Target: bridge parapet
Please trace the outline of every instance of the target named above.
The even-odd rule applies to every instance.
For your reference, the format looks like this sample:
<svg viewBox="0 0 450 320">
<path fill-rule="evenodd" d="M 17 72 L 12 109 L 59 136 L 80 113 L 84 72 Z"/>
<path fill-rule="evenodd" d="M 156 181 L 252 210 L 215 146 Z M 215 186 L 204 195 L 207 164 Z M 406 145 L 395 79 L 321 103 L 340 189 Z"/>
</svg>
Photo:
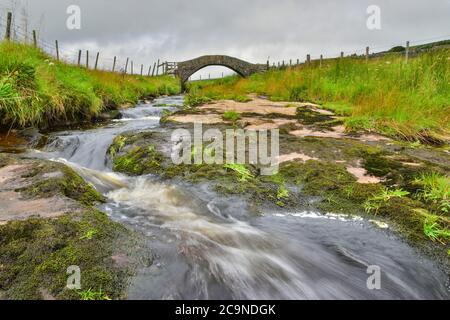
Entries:
<svg viewBox="0 0 450 320">
<path fill-rule="evenodd" d="M 243 77 L 247 77 L 255 73 L 267 71 L 267 64 L 253 64 L 233 57 L 222 55 L 209 55 L 186 61 L 177 63 L 176 71 L 174 71 L 175 75 L 179 77 L 183 85 L 185 84 L 194 73 L 208 66 L 214 66 L 214 65 L 227 67 L 231 69 Z"/>
</svg>

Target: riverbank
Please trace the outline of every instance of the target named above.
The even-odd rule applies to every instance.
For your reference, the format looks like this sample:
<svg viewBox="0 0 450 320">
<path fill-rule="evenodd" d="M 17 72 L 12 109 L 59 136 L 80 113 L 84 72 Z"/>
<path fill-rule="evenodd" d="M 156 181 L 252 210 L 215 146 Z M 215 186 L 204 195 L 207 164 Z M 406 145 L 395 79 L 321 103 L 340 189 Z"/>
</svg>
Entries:
<svg viewBox="0 0 450 320">
<path fill-rule="evenodd" d="M 311 103 L 273 102 L 251 94 L 242 102 L 228 100 L 215 102 L 181 110 L 162 119 L 162 130 L 123 133 L 115 139 L 108 152 L 115 171 L 135 176 L 155 174 L 167 181 L 180 179 L 195 185 L 207 184 L 216 192 L 231 197 L 239 196 L 245 198 L 256 211 L 286 212 L 320 212 L 325 215 L 339 215 L 364 217 L 383 229 L 389 229 L 402 236 L 409 244 L 430 256 L 448 273 L 450 269 L 450 251 L 449 187 L 450 157 L 448 149 L 433 147 L 393 140 L 388 137 L 367 132 L 363 130 L 347 133 L 343 125 L 346 119 Z M 194 123 L 202 123 L 204 130 L 219 129 L 225 138 L 224 130 L 236 128 L 248 130 L 280 129 L 280 170 L 275 176 L 262 176 L 258 167 L 251 165 L 173 165 L 167 145 L 171 144 L 171 131 L 178 129 L 186 129 L 192 132 Z M 209 142 L 205 142 L 202 154 L 207 152 Z"/>
<path fill-rule="evenodd" d="M 92 120 L 98 117 L 102 118 L 102 113 L 117 109 L 123 106 L 131 106 L 136 104 L 139 99 L 149 99 L 162 95 L 170 95 L 178 93 L 180 89 L 178 81 L 172 77 L 167 76 L 151 77 L 134 76 L 102 71 L 89 70 L 62 62 L 58 62 L 40 50 L 31 46 L 3 41 L 0 45 L 0 126 L 7 130 L 13 127 L 19 128 L 30 127 L 50 128 L 68 123 L 75 123 Z"/>
<path fill-rule="evenodd" d="M 441 234 L 434 243 L 423 231 L 425 217 L 438 216 L 436 205 L 403 193 L 381 200 L 375 196 L 385 190 L 398 191 L 399 187 L 426 190 L 412 183 L 413 177 L 421 171 L 448 172 L 448 153 L 440 149 L 396 142 L 382 136 L 364 133 L 349 135 L 341 130 L 342 119 L 310 103 L 272 102 L 257 96 L 247 96 L 249 102 L 221 101 L 191 109 L 182 109 L 183 97 L 164 97 L 150 104 L 140 104 L 133 108 L 121 110 L 122 118 L 101 125 L 49 133 L 44 147 L 17 155 L 5 155 L 0 172 L 4 179 L 0 193 L 7 192 L 2 205 L 18 218 L 2 226 L 0 247 L 6 254 L 0 263 L 7 272 L 2 284 L 1 298 L 74 299 L 381 299 L 391 298 L 442 299 L 447 298 L 448 258 L 444 251 L 449 248 Z M 233 128 L 280 128 L 280 171 L 275 176 L 262 176 L 255 166 L 187 165 L 175 166 L 170 159 L 171 133 L 176 129 L 192 130 L 194 121 L 208 120 L 204 127 L 222 130 Z M 67 263 L 81 266 L 82 290 L 72 291 L 65 289 Z M 367 267 L 371 265 L 379 265 L 383 273 L 383 290 L 367 290 Z M 434 210 L 425 216 L 413 215 L 411 207 Z M 22 209 L 32 201 L 34 211 L 28 213 L 41 216 L 28 218 Z M 365 203 L 374 196 L 371 205 L 379 205 L 379 211 L 366 212 Z M 76 175 L 64 165 L 41 159 L 61 159 L 81 176 Z M 89 192 L 80 176 L 90 182 L 98 192 Z M 445 228 L 445 220 L 438 219 L 439 230 Z M 91 205 L 108 214 L 99 213 Z"/>
<path fill-rule="evenodd" d="M 193 90 L 187 100 L 188 107 L 181 108 L 183 97 L 166 97 L 157 102 L 120 110 L 121 118 L 85 128 L 66 128 L 61 132 L 49 132 L 47 138 L 34 131 L 11 130 L 12 135 L 0 136 L 0 151 L 21 152 L 20 147 L 40 150 L 24 154 L 0 154 L 0 207 L 5 208 L 0 217 L 0 299 L 122 299 L 126 297 L 147 299 L 176 298 L 185 299 L 351 298 L 440 298 L 448 296 L 445 279 L 450 273 L 449 168 L 450 158 L 448 147 L 434 147 L 420 143 L 394 140 L 391 135 L 376 134 L 365 128 L 348 130 L 349 118 L 316 103 L 268 100 L 265 96 L 232 93 L 231 100 L 210 99 L 196 94 Z M 174 165 L 170 158 L 172 132 L 176 129 L 193 130 L 193 123 L 204 123 L 204 129 L 280 129 L 280 171 L 272 176 L 261 176 L 259 167 L 251 165 Z M 367 291 L 367 270 L 368 265 L 379 265 L 386 274 L 384 292 Z M 82 274 L 82 290 L 65 289 L 69 265 L 79 266 Z M 136 252 L 141 244 L 136 234 L 148 241 L 144 250 Z M 192 150 L 192 154 L 208 152 L 207 144 L 200 150 Z M 59 159 L 71 167 L 56 162 L 38 159 Z M 132 286 L 127 282 L 135 268 L 140 270 L 131 278 Z M 317 286 L 318 276 L 326 286 Z"/>
<path fill-rule="evenodd" d="M 448 144 L 450 140 L 450 59 L 450 49 L 446 48 L 421 53 L 406 64 L 403 56 L 395 53 L 371 58 L 367 64 L 364 58 L 354 57 L 347 57 L 343 59 L 326 59 L 321 67 L 318 61 L 314 61 L 309 65 L 296 66 L 254 75 L 247 79 L 233 77 L 217 80 L 193 82 L 188 87 L 189 93 L 186 103 L 192 106 L 217 100 L 230 99 L 241 102 L 246 100 L 246 95 L 252 93 L 268 97 L 271 101 L 314 102 L 340 115 L 346 116 L 345 123 L 346 130 L 350 131 L 363 129 L 378 132 L 397 139 L 435 144 Z"/>
</svg>

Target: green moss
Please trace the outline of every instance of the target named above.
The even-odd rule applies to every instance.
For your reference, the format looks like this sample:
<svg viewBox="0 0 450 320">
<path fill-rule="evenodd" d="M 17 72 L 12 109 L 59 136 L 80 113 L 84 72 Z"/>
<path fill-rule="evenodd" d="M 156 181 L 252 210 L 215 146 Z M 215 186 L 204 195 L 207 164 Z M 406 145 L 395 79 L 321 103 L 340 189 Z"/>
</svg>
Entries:
<svg viewBox="0 0 450 320">
<path fill-rule="evenodd" d="M 298 162 L 287 163 L 280 168 L 280 174 L 285 180 L 301 187 L 301 195 L 308 196 L 320 197 L 321 200 L 316 204 L 317 208 L 326 212 L 332 212 L 350 214 L 361 214 L 363 211 L 363 205 L 366 200 L 381 189 L 382 186 L 375 184 L 363 185 L 356 182 L 356 178 L 348 172 L 344 166 L 330 162 L 308 161 L 306 163 Z"/>
<path fill-rule="evenodd" d="M 43 299 L 43 291 L 58 299 L 80 299 L 79 293 L 66 288 L 67 276 L 66 272 L 68 267 L 74 265 L 79 266 L 81 270 L 81 280 L 82 290 L 94 289 L 101 290 L 114 300 L 122 297 L 128 271 L 116 267 L 111 257 L 129 240 L 130 232 L 119 224 L 113 222 L 104 214 L 96 210 L 90 209 L 80 213 L 66 215 L 56 219 L 31 219 L 24 221 L 16 221 L 0 227 L 0 289 L 8 299 Z M 90 239 L 84 238 L 86 230 L 97 230 L 96 236 Z"/>
<path fill-rule="evenodd" d="M 296 111 L 296 116 L 298 120 L 304 124 L 309 125 L 319 123 L 332 121 L 334 120 L 332 116 L 322 114 L 305 107 L 298 107 Z"/>
<path fill-rule="evenodd" d="M 109 156 L 113 159 L 113 170 L 119 172 L 131 175 L 138 175 L 159 173 L 161 170 L 161 163 L 163 160 L 162 154 L 157 151 L 155 145 L 146 142 L 154 137 L 154 133 L 150 132 L 144 132 L 146 133 L 118 135 L 114 140 L 108 151 Z"/>
<path fill-rule="evenodd" d="M 144 147 L 136 146 L 129 149 L 125 154 L 118 156 L 114 157 L 114 164 L 113 169 L 118 172 L 126 173 L 132 175 L 140 175 L 147 174 L 156 173 L 160 172 L 161 168 L 161 163 L 163 159 L 162 155 L 155 150 L 154 146 L 150 146 Z"/>
<path fill-rule="evenodd" d="M 350 174 L 349 174 L 344 166 L 333 163 L 325 163 L 317 161 L 307 161 L 306 163 L 294 162 L 289 163 L 281 167 L 280 172 L 285 178 L 295 183 L 304 185 L 303 193 L 310 195 L 322 195 L 328 191 L 338 189 L 343 185 L 355 182 L 357 180 Z"/>
<path fill-rule="evenodd" d="M 413 194 L 418 193 L 420 186 L 416 182 L 417 177 L 435 172 L 440 173 L 444 171 L 440 167 L 427 163 L 423 163 L 423 165 L 418 167 L 405 165 L 400 161 L 390 157 L 385 153 L 380 153 L 378 154 L 370 155 L 364 157 L 363 166 L 369 173 L 375 176 L 384 178 L 383 184 L 390 187 L 393 186 L 398 186 L 403 188 Z M 414 162 L 408 159 L 404 159 L 407 161 Z"/>
<path fill-rule="evenodd" d="M 419 242 L 427 239 L 423 231 L 423 228 L 427 215 L 423 213 L 423 205 L 418 201 L 408 198 L 400 198 L 396 197 L 391 199 L 387 202 L 382 204 L 382 205 L 378 211 L 377 216 L 385 217 L 394 222 L 401 233 L 404 236 L 408 239 L 414 242 Z"/>
<path fill-rule="evenodd" d="M 37 166 L 25 176 L 29 178 L 36 176 L 38 174 L 53 173 L 57 176 L 50 178 L 44 178 L 28 187 L 17 190 L 26 196 L 36 198 L 34 197 L 47 198 L 61 194 L 80 202 L 85 205 L 90 206 L 98 202 L 103 202 L 104 198 L 92 185 L 87 183 L 72 169 L 63 165 L 55 163 L 47 163 Z"/>
</svg>

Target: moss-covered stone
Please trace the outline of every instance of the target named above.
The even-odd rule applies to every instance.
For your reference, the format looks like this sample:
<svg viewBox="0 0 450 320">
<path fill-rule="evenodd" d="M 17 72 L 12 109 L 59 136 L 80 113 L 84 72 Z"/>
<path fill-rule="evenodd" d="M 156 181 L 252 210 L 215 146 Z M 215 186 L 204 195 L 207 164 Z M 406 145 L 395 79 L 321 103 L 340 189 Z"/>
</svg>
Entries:
<svg viewBox="0 0 450 320">
<path fill-rule="evenodd" d="M 31 219 L 24 221 L 14 221 L 0 227 L 0 288 L 6 299 L 41 299 L 51 297 L 57 299 L 80 299 L 80 291 L 67 289 L 67 267 L 74 265 L 79 266 L 81 270 L 81 280 L 82 290 L 102 290 L 110 299 L 118 299 L 123 297 L 128 271 L 115 266 L 112 256 L 124 248 L 131 235 L 129 231 L 117 223 L 112 222 L 106 215 L 94 209 L 89 209 L 82 212 L 63 216 L 56 219 Z M 85 237 L 86 233 L 91 233 L 91 237 Z"/>
<path fill-rule="evenodd" d="M 60 194 L 62 194 L 87 206 L 90 206 L 98 202 L 104 202 L 104 197 L 90 184 L 86 182 L 72 169 L 62 164 L 51 162 L 42 162 L 36 166 L 27 174 L 22 178 L 32 178 L 39 175 L 39 179 L 38 179 L 28 187 L 16 190 L 20 192 L 23 196 L 31 198 L 48 198 Z M 45 177 L 46 174 L 50 174 L 50 177 Z"/>
<path fill-rule="evenodd" d="M 328 212 L 351 214 L 360 214 L 364 211 L 363 206 L 366 200 L 382 189 L 382 186 L 378 184 L 363 184 L 357 183 L 356 178 L 347 171 L 345 166 L 330 162 L 312 161 L 303 162 L 292 162 L 281 166 L 280 173 L 286 181 L 301 187 L 301 194 L 305 196 L 310 196 L 319 197 L 320 200 L 316 203 L 317 208 L 323 211 Z"/>
<path fill-rule="evenodd" d="M 301 122 L 304 124 L 309 125 L 320 123 L 328 122 L 334 120 L 332 116 L 323 114 L 320 113 L 305 107 L 298 107 L 296 111 L 296 118 Z"/>
<path fill-rule="evenodd" d="M 114 162 L 113 169 L 118 172 L 126 173 L 132 175 L 140 175 L 147 174 L 156 173 L 160 172 L 161 168 L 161 162 L 163 159 L 161 154 L 155 151 L 153 146 L 142 147 L 136 146 L 131 148 L 126 152 L 122 155 L 118 156 L 114 158 Z"/>
<path fill-rule="evenodd" d="M 6 165 L 15 165 L 6 170 L 6 181 L 0 193 L 8 194 L 15 191 L 10 186 L 17 187 L 14 194 L 18 194 L 17 201 L 28 202 L 27 198 L 52 200 L 55 196 L 67 208 L 64 212 L 59 208 L 52 209 L 51 203 L 44 211 L 47 218 L 32 217 L 25 220 L 15 221 L 15 216 L 6 214 L 6 220 L 0 226 L 0 290 L 2 299 L 82 299 L 87 297 L 82 292 L 103 293 L 95 297 L 116 299 L 123 298 L 125 293 L 127 277 L 134 267 L 132 257 L 128 266 L 116 264 L 113 258 L 117 254 L 127 256 L 138 247 L 138 238 L 130 231 L 121 225 L 110 220 L 107 215 L 95 209 L 93 205 L 105 200 L 94 187 L 83 180 L 74 170 L 60 163 L 42 160 L 25 159 L 15 155 L 0 155 L 0 159 Z M 67 268 L 71 266 L 79 266 L 81 270 L 81 291 L 66 289 L 68 275 Z M 16 183 L 10 175 L 14 173 L 18 174 Z"/>
</svg>

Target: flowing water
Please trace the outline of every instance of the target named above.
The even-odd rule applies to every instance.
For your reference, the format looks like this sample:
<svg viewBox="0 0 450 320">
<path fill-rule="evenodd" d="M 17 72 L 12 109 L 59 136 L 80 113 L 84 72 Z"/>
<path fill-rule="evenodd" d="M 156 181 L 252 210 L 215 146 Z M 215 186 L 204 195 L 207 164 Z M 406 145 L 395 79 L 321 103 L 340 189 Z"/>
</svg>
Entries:
<svg viewBox="0 0 450 320">
<path fill-rule="evenodd" d="M 263 215 L 256 215 L 248 209 L 245 200 L 238 197 L 227 198 L 213 192 L 207 184 L 194 186 L 180 182 L 163 182 L 155 176 L 130 177 L 113 173 L 106 157 L 107 150 L 115 136 L 126 131 L 150 130 L 159 128 L 159 120 L 163 109 L 154 104 L 182 105 L 183 96 L 160 98 L 152 104 L 139 105 L 135 108 L 122 111 L 123 119 L 89 130 L 53 133 L 53 140 L 44 151 L 35 151 L 33 156 L 48 158 L 69 164 L 107 196 L 108 201 L 101 209 L 109 214 L 111 218 L 127 225 L 144 234 L 155 260 L 152 266 L 140 270 L 132 280 L 128 294 L 130 299 L 426 299 L 448 299 L 449 295 L 445 286 L 448 279 L 432 262 L 420 256 L 406 244 L 388 232 L 379 229 L 362 219 L 320 214 L 312 212 L 267 212 Z M 368 266 L 377 265 L 381 271 L 381 290 L 368 290 Z"/>
</svg>

